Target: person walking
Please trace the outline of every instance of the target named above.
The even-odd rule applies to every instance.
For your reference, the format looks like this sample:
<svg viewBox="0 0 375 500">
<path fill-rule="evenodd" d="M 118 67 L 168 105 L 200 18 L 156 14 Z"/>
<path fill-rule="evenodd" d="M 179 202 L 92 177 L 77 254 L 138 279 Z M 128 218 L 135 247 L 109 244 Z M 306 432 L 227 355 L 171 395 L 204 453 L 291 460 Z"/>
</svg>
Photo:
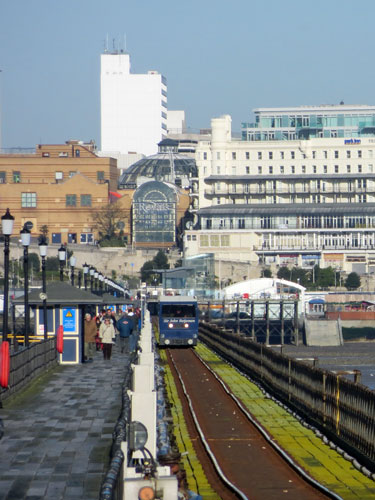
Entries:
<svg viewBox="0 0 375 500">
<path fill-rule="evenodd" d="M 134 352 L 136 349 L 137 342 L 138 338 L 138 319 L 136 316 L 132 307 L 130 307 L 127 311 L 128 316 L 131 321 L 133 326 L 132 330 L 132 334 L 130 338 L 130 352 Z"/>
<path fill-rule="evenodd" d="M 99 336 L 101 340 L 103 347 L 103 354 L 104 360 L 110 360 L 112 352 L 112 346 L 114 343 L 116 332 L 115 328 L 110 317 L 109 316 L 105 316 L 104 320 L 101 324 L 99 330 Z"/>
<path fill-rule="evenodd" d="M 85 314 L 84 329 L 84 361 L 92 362 L 96 347 L 96 341 L 97 329 L 96 320 L 92 317 L 90 313 Z"/>
<path fill-rule="evenodd" d="M 131 338 L 133 330 L 133 322 L 125 312 L 117 321 L 117 328 L 119 332 L 119 336 L 121 352 L 129 353 L 129 342 Z"/>
</svg>

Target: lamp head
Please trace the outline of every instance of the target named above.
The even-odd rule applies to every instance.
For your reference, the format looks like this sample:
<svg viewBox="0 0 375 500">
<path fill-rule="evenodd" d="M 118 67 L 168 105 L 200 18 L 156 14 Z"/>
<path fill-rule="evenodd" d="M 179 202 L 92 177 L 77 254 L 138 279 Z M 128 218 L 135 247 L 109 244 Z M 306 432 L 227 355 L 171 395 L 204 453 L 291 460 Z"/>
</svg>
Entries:
<svg viewBox="0 0 375 500">
<path fill-rule="evenodd" d="M 12 235 L 14 221 L 14 217 L 10 214 L 9 209 L 8 207 L 5 214 L 1 217 L 2 223 L 2 229 L 3 235 L 8 236 Z"/>
<path fill-rule="evenodd" d="M 47 253 L 47 247 L 48 249 L 47 241 L 45 237 L 46 236 L 41 236 L 39 240 L 39 248 L 40 256 L 42 257 L 46 257 Z"/>
<path fill-rule="evenodd" d="M 21 240 L 22 244 L 24 247 L 28 247 L 30 245 L 31 237 L 31 233 L 29 229 L 28 229 L 25 224 L 23 228 L 20 232 Z"/>
<path fill-rule="evenodd" d="M 64 262 L 66 258 L 66 249 L 62 244 L 61 246 L 58 250 L 58 256 L 60 263 Z"/>
</svg>

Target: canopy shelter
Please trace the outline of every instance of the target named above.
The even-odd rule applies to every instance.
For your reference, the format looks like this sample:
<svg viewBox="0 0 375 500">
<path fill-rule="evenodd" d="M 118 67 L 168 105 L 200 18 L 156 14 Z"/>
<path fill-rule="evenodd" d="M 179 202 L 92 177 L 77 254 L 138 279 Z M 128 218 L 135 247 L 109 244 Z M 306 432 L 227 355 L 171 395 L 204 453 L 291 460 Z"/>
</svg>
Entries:
<svg viewBox="0 0 375 500">
<path fill-rule="evenodd" d="M 83 362 L 84 358 L 84 316 L 86 312 L 95 313 L 97 307 L 103 304 L 103 298 L 83 289 L 76 288 L 65 282 L 51 282 L 46 285 L 47 327 L 47 333 L 50 337 L 56 335 L 60 325 L 64 327 L 64 348 L 63 353 L 59 355 L 59 362 L 62 364 L 75 364 Z M 44 338 L 44 296 L 41 288 L 30 290 L 28 298 L 29 306 L 34 313 L 34 326 L 35 336 L 41 340 Z M 10 301 L 16 307 L 20 307 L 24 305 L 24 295 Z"/>
</svg>

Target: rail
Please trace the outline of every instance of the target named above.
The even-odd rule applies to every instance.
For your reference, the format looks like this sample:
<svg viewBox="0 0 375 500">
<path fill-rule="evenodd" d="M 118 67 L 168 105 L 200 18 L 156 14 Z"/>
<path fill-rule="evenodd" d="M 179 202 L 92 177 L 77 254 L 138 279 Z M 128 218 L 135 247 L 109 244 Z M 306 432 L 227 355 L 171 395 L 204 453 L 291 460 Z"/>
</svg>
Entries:
<svg viewBox="0 0 375 500">
<path fill-rule="evenodd" d="M 10 365 L 9 384 L 7 388 L 0 388 L 0 403 L 18 391 L 38 375 L 57 364 L 56 338 L 54 337 L 49 339 L 40 341 L 20 350 L 11 352 L 10 357 Z"/>
<path fill-rule="evenodd" d="M 337 442 L 370 470 L 375 471 L 375 392 L 362 385 L 342 377 L 340 373 L 333 373 L 290 358 L 252 340 L 226 331 L 209 324 L 201 323 L 199 337 L 222 356 L 258 382 L 280 401 L 299 413 L 306 420 L 326 434 L 331 440 Z"/>
</svg>

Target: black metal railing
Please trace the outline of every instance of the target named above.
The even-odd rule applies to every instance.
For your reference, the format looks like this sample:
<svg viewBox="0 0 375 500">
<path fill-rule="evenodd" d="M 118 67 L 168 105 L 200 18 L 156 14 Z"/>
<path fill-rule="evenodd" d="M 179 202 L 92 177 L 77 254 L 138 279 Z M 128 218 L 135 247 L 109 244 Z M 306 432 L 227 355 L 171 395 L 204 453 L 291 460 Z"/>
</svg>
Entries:
<svg viewBox="0 0 375 500">
<path fill-rule="evenodd" d="M 9 383 L 8 388 L 0 388 L 0 401 L 2 401 L 18 391 L 34 378 L 53 366 L 57 364 L 56 338 L 52 338 L 35 343 L 26 348 L 11 352 L 10 357 L 10 364 Z"/>
</svg>

